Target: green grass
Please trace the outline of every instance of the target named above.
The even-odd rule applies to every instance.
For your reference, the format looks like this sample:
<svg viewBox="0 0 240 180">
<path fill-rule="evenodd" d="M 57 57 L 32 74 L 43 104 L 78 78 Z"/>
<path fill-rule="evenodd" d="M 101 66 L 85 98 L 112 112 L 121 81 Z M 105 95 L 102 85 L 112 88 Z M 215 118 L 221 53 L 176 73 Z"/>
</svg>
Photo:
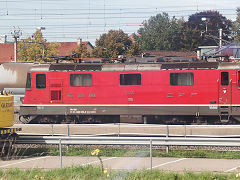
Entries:
<svg viewBox="0 0 240 180">
<path fill-rule="evenodd" d="M 164 151 L 153 151 L 153 156 L 156 157 L 176 157 L 183 158 L 181 157 L 188 158 L 203 158 L 220 159 L 240 159 L 240 151 L 222 151 L 204 150 L 186 150 L 181 149 L 177 150 L 172 150 L 167 153 Z"/>
<path fill-rule="evenodd" d="M 100 168 L 91 166 L 81 167 L 73 167 L 69 168 L 57 169 L 46 171 L 36 170 L 38 169 L 28 170 L 11 169 L 4 171 L 0 169 L 0 179 L 9 180 L 52 180 L 50 179 L 59 180 L 69 180 L 67 179 L 76 180 L 96 180 L 101 179 L 134 180 L 231 180 L 238 179 L 235 174 L 219 174 L 207 172 L 201 173 L 186 172 L 180 173 L 169 172 L 165 172 L 158 170 L 152 170 L 154 171 L 147 170 L 143 170 L 137 171 L 137 170 L 129 172 L 127 171 L 116 171 L 110 170 L 105 174 L 103 174 Z"/>
<path fill-rule="evenodd" d="M 137 179 L 138 180 L 146 180 L 144 179 L 151 180 L 224 180 L 237 179 L 235 174 L 216 174 L 208 172 L 199 173 L 187 172 L 179 173 L 169 172 L 165 172 L 157 170 L 151 171 L 153 172 L 146 170 L 142 171 L 134 171 L 128 174 L 129 175 L 124 178 L 127 180 L 133 180 Z"/>
<path fill-rule="evenodd" d="M 102 175 L 101 169 L 91 166 L 87 166 L 85 167 L 74 167 L 70 168 L 56 169 L 47 171 L 43 171 L 38 169 L 28 170 L 10 169 L 5 171 L 1 170 L 0 173 L 0 178 L 5 180 L 35 180 L 33 179 L 40 180 L 59 180 L 78 179 L 90 179 L 88 180 L 99 179 L 96 177 L 101 177 Z"/>
<path fill-rule="evenodd" d="M 203 150 L 186 150 L 182 149 L 174 150 L 170 150 L 169 153 L 166 153 L 165 150 L 158 150 L 154 149 L 152 153 L 153 157 L 166 157 L 189 158 L 200 158 L 223 159 L 240 159 L 240 151 L 223 151 Z M 149 149 L 145 148 L 142 149 L 138 148 L 133 149 L 131 148 L 103 148 L 99 147 L 101 156 L 112 157 L 148 157 L 150 156 Z M 21 149 L 17 149 L 15 154 L 19 156 L 42 156 L 40 155 L 58 156 L 59 154 L 59 149 L 57 148 L 48 147 L 44 148 L 33 148 Z M 91 151 L 95 149 L 94 148 L 84 147 L 78 148 L 71 146 L 68 149 L 65 147 L 62 148 L 62 155 L 65 156 L 91 156 Z"/>
</svg>

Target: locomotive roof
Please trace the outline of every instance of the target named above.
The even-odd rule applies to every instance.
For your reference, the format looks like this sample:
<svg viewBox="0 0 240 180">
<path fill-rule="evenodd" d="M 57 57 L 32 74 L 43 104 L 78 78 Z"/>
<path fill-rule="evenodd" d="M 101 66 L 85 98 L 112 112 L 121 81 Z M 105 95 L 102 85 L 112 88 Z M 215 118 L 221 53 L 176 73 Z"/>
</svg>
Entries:
<svg viewBox="0 0 240 180">
<path fill-rule="evenodd" d="M 158 70 L 189 70 L 194 69 L 192 70 L 201 69 L 240 69 L 240 63 L 230 62 L 190 62 L 192 63 L 186 62 L 180 62 L 178 63 L 107 63 L 109 64 L 101 63 L 92 64 L 94 63 L 89 64 L 81 63 L 64 63 L 42 64 L 35 64 L 31 69 L 31 71 L 127 71 Z"/>
</svg>

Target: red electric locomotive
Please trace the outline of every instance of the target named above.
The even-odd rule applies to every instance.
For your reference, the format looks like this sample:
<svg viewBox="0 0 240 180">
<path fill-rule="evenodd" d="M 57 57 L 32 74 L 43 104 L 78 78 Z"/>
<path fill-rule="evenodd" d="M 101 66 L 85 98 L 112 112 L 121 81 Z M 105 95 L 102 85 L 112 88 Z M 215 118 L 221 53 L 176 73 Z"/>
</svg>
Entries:
<svg viewBox="0 0 240 180">
<path fill-rule="evenodd" d="M 185 62 L 183 63 L 171 63 L 107 64 L 83 64 L 79 63 L 34 65 L 28 73 L 25 95 L 23 104 L 20 108 L 20 118 L 22 121 L 35 123 L 90 123 L 99 122 L 103 123 L 110 122 L 158 123 L 174 124 L 207 123 L 220 123 L 237 122 L 240 116 L 240 63 L 200 62 Z"/>
</svg>

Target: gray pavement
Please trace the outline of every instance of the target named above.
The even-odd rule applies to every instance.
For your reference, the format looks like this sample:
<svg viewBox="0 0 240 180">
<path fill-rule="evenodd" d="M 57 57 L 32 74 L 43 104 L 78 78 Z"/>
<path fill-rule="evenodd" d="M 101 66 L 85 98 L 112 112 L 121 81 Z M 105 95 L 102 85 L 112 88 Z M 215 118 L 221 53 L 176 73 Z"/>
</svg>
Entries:
<svg viewBox="0 0 240 180">
<path fill-rule="evenodd" d="M 189 158 L 156 158 L 154 157 L 152 161 L 152 168 L 167 171 L 181 172 L 186 171 L 198 172 L 207 171 L 223 173 L 233 173 L 240 172 L 240 160 L 220 159 L 211 159 Z M 54 156 L 46 156 L 40 157 L 27 158 L 15 160 L 4 161 L 0 161 L 0 168 L 3 169 L 15 168 L 24 169 L 28 169 L 39 168 L 45 170 L 60 168 L 60 157 Z M 105 168 L 116 170 L 150 169 L 150 157 L 101 157 Z M 90 157 L 68 156 L 64 156 L 62 160 L 63 167 L 82 166 L 93 165 L 99 166 L 100 164 L 98 157 Z"/>
</svg>

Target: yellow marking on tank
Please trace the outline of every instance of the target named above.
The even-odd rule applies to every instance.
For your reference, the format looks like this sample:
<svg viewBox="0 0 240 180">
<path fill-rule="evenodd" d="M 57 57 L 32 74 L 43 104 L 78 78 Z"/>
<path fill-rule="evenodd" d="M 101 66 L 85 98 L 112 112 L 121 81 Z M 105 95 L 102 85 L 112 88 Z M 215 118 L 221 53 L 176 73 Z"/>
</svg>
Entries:
<svg viewBox="0 0 240 180">
<path fill-rule="evenodd" d="M 0 128 L 7 127 L 9 127 L 13 125 L 14 121 L 14 111 L 13 96 L 11 95 L 0 95 Z"/>
</svg>

